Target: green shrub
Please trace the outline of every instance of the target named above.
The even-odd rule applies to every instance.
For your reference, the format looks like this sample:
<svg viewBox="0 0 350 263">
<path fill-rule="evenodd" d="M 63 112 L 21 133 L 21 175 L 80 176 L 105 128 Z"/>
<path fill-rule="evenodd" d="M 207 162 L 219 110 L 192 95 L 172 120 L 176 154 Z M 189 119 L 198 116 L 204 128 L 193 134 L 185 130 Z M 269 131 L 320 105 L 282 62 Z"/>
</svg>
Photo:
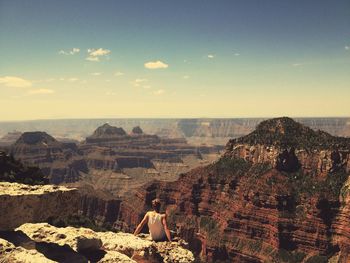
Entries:
<svg viewBox="0 0 350 263">
<path fill-rule="evenodd" d="M 326 256 L 316 255 L 314 256 L 313 256 L 306 260 L 306 263 L 326 263 L 328 262 L 328 258 Z"/>
<path fill-rule="evenodd" d="M 280 249 L 277 254 L 276 257 L 277 262 L 290 263 L 298 263 L 302 262 L 306 255 L 304 252 L 298 251 L 289 251 L 284 249 Z"/>
</svg>

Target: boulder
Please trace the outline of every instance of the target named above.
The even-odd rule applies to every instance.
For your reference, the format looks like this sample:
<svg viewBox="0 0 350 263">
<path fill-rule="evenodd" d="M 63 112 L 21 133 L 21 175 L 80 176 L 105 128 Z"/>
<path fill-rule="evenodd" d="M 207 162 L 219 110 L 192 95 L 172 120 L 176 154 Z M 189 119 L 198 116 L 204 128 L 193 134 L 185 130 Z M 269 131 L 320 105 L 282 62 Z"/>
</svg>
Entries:
<svg viewBox="0 0 350 263">
<path fill-rule="evenodd" d="M 78 190 L 61 186 L 45 185 L 39 185 L 33 186 L 15 183 L 0 182 L 0 207 L 1 215 L 7 215 L 0 217 L 0 230 L 11 230 L 25 223 L 32 222 L 43 222 L 52 217 L 58 218 L 67 216 L 76 213 L 78 208 L 79 197 Z"/>
<path fill-rule="evenodd" d="M 9 263 L 49 263 L 56 262 L 47 258 L 36 250 L 32 249 L 29 250 L 22 247 L 16 247 L 11 243 L 5 240 L 0 238 L 0 262 Z"/>
</svg>

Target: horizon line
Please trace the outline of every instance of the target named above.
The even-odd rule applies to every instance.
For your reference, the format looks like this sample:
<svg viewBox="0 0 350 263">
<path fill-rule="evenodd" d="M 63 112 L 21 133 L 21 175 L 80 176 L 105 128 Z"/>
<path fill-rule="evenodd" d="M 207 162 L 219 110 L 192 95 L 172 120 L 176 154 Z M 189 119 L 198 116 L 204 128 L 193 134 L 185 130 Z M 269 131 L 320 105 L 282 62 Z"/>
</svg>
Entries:
<svg viewBox="0 0 350 263">
<path fill-rule="evenodd" d="M 294 116 L 282 115 L 280 116 L 253 116 L 241 117 L 243 116 L 237 117 L 184 117 L 178 116 L 180 117 L 95 117 L 91 118 L 83 117 L 61 118 L 53 118 L 31 119 L 9 120 L 0 120 L 0 123 L 20 122 L 24 122 L 47 121 L 53 121 L 74 120 L 103 120 L 134 119 L 142 120 L 153 119 L 169 119 L 173 120 L 180 119 L 271 119 L 284 117 L 288 117 L 294 119 L 315 119 L 328 118 L 333 119 L 337 118 L 342 119 L 350 118 L 350 116 Z"/>
</svg>

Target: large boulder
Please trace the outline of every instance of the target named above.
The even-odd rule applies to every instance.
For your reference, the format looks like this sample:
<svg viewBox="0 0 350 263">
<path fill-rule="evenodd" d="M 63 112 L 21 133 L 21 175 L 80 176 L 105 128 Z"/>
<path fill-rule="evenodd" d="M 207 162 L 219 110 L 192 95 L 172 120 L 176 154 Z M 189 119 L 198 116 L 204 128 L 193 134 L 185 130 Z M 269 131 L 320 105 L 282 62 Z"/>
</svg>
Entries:
<svg viewBox="0 0 350 263">
<path fill-rule="evenodd" d="M 76 213 L 78 208 L 79 196 L 77 189 L 69 188 L 61 186 L 45 185 L 39 185 L 33 186 L 15 183 L 0 182 L 0 212 L 2 216 L 0 216 L 0 230 L 11 230 L 25 223 L 32 222 L 43 222 L 51 217 L 56 218 L 64 217 Z"/>
<path fill-rule="evenodd" d="M 36 250 L 32 249 L 29 250 L 22 247 L 17 247 L 13 244 L 9 242 L 6 240 L 0 238 L 0 262 L 9 263 L 32 263 L 36 262 L 45 263 L 51 263 L 56 262 L 47 258 Z"/>
<path fill-rule="evenodd" d="M 58 228 L 50 225 L 46 223 L 40 223 L 34 224 L 30 223 L 26 223 L 17 228 L 16 231 L 21 231 L 33 240 L 37 242 L 55 243 L 61 246 L 67 245 L 71 247 L 74 251 L 95 250 L 99 250 L 102 245 L 102 241 L 93 230 L 86 228 L 76 228 L 72 227 Z"/>
</svg>

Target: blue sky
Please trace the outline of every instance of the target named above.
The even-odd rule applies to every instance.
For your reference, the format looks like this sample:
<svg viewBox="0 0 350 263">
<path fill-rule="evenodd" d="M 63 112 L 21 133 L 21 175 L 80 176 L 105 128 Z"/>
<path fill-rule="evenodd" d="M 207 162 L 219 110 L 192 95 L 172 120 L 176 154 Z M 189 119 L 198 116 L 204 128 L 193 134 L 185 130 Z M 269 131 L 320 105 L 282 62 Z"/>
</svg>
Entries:
<svg viewBox="0 0 350 263">
<path fill-rule="evenodd" d="M 0 103 L 10 111 L 0 113 L 0 120 L 13 120 L 55 118 L 143 117 L 267 117 L 287 115 L 292 116 L 350 116 L 350 1 L 279 1 L 275 0 L 237 1 L 155 1 L 117 0 L 106 1 L 0 0 Z"/>
</svg>

